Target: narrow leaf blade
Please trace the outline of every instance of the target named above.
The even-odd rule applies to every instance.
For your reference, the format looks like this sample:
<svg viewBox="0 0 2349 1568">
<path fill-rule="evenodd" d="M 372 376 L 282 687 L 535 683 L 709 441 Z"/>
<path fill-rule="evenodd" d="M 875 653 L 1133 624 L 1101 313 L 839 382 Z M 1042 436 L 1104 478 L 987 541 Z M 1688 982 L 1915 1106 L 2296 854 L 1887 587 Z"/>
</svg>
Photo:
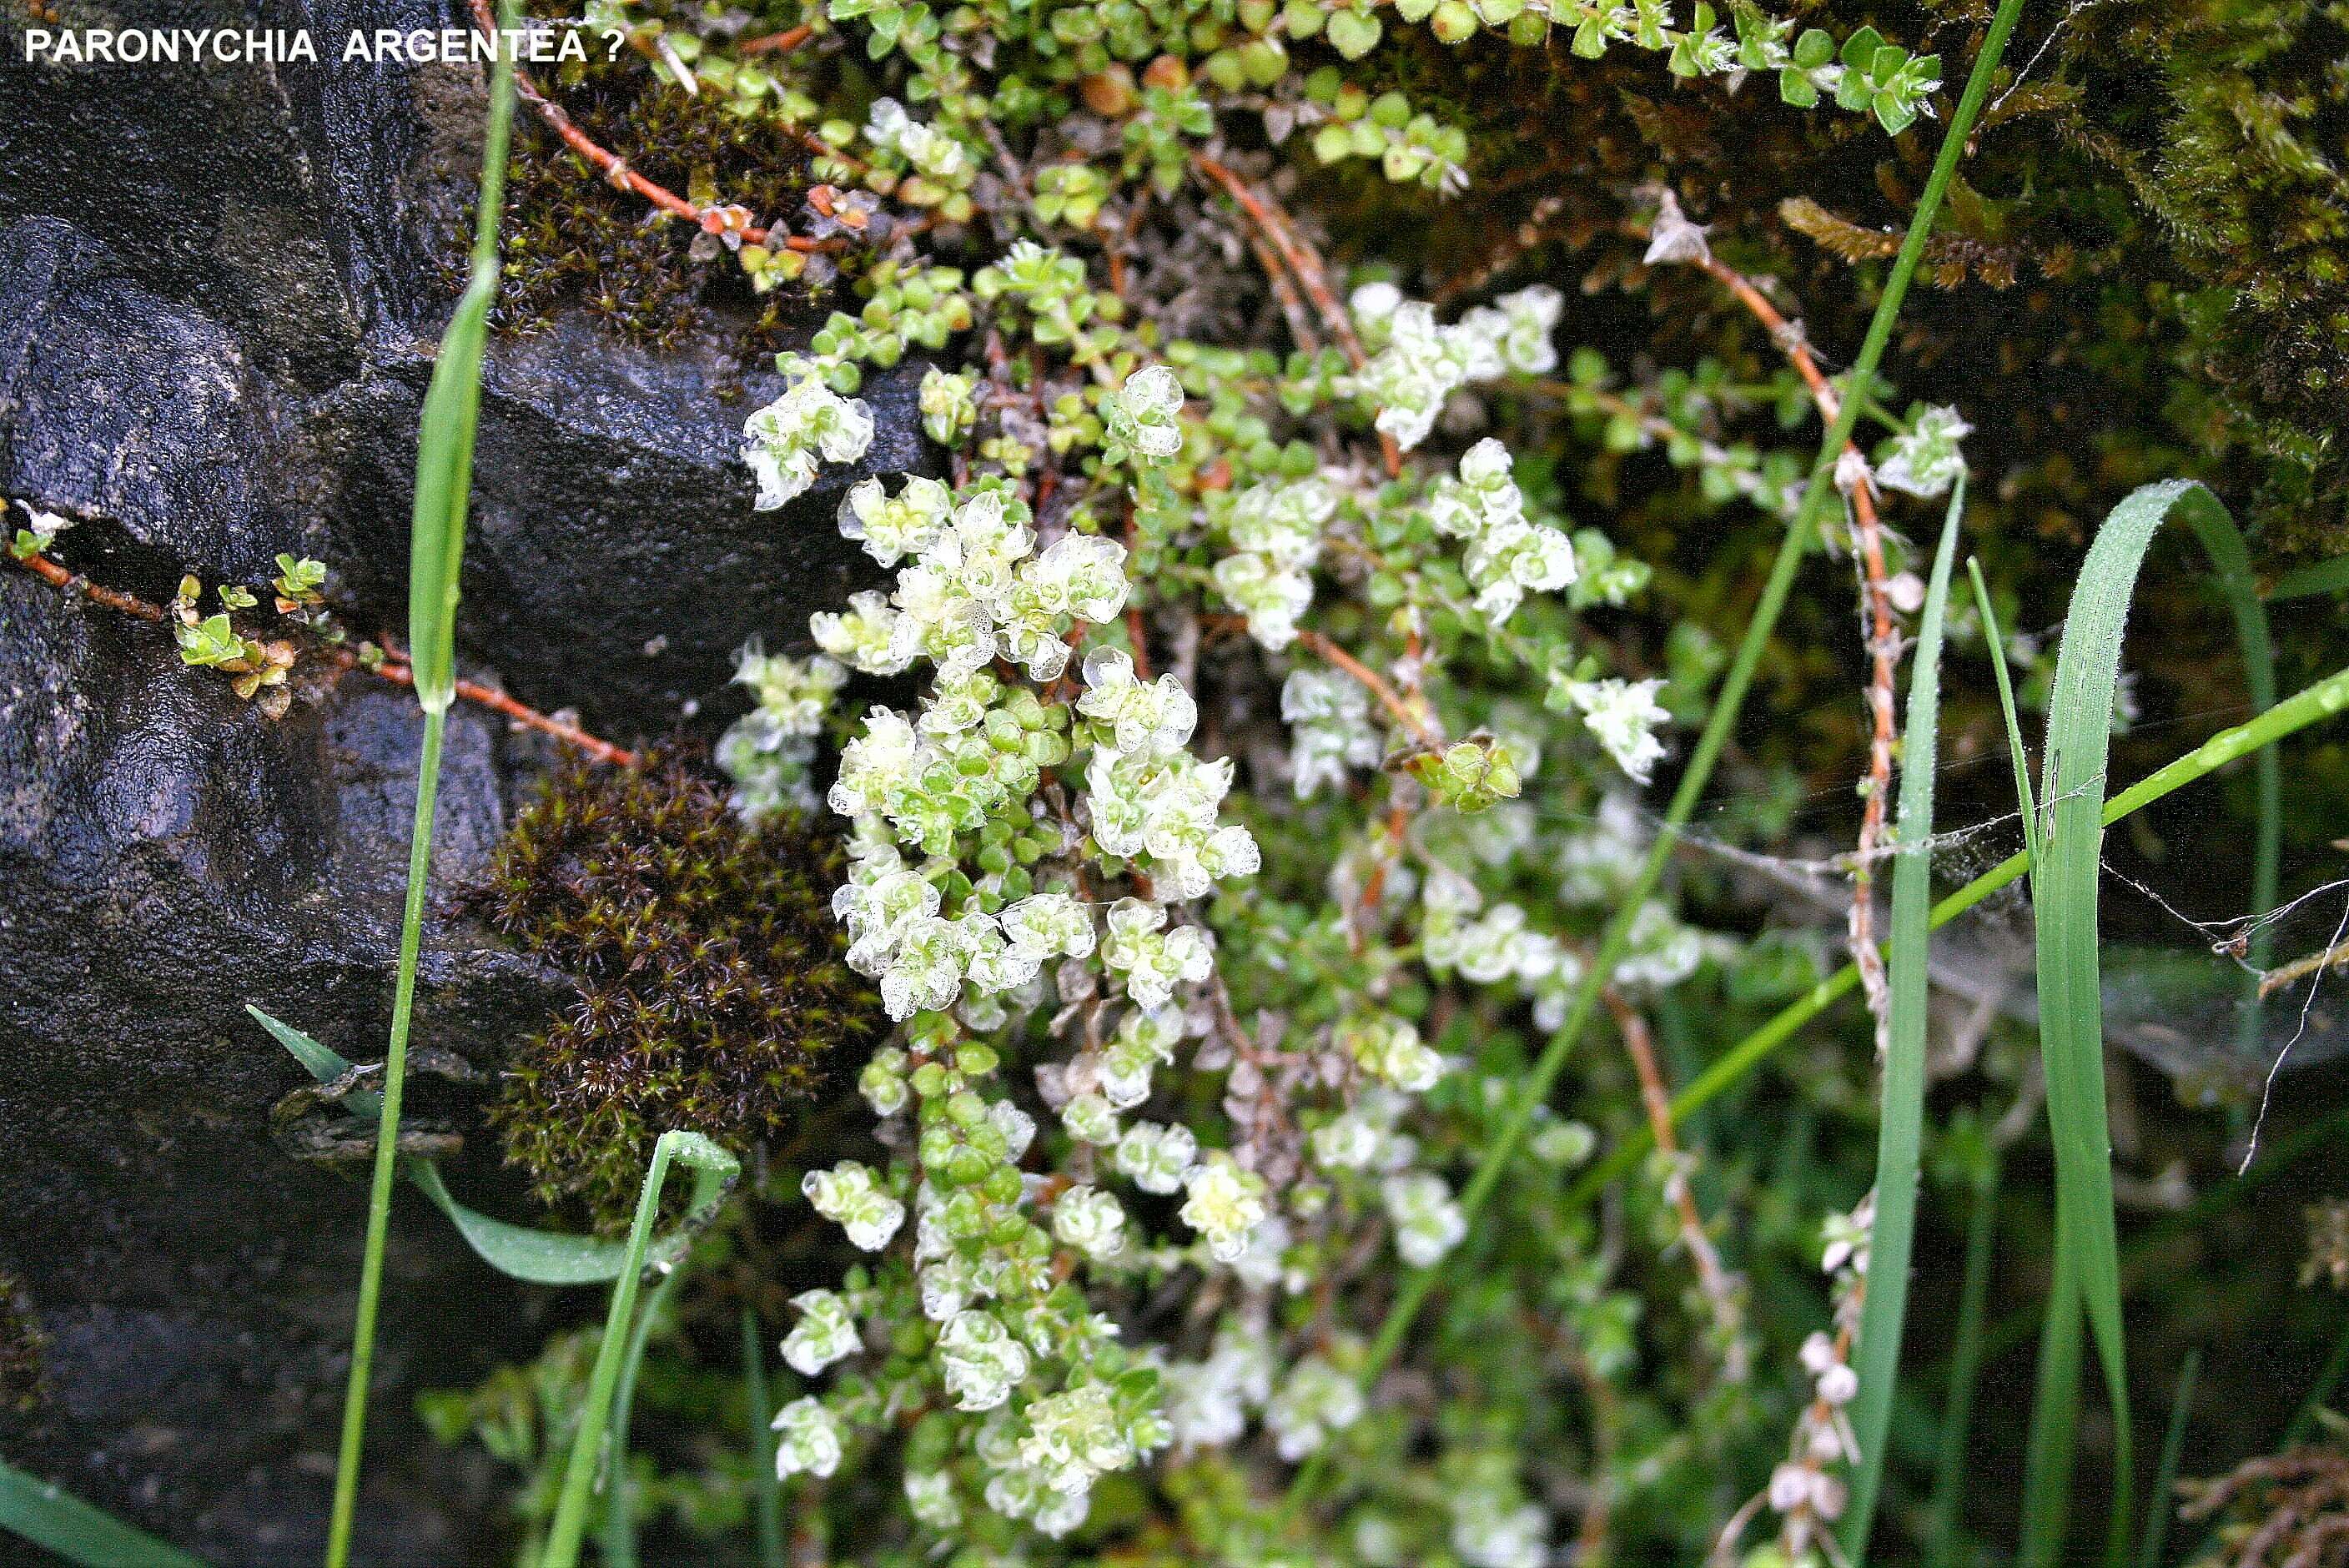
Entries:
<svg viewBox="0 0 2349 1568">
<path fill-rule="evenodd" d="M 1889 1440 L 1914 1233 L 1925 1093 L 1933 799 L 1938 729 L 1939 671 L 1951 575 L 1966 490 L 1962 475 L 1953 487 L 1923 606 L 1908 704 L 1891 897 L 1889 992 L 1870 1261 L 1856 1357 L 1858 1387 L 1851 1415 L 1860 1454 L 1843 1534 L 1845 1555 L 1865 1562 Z"/>
</svg>

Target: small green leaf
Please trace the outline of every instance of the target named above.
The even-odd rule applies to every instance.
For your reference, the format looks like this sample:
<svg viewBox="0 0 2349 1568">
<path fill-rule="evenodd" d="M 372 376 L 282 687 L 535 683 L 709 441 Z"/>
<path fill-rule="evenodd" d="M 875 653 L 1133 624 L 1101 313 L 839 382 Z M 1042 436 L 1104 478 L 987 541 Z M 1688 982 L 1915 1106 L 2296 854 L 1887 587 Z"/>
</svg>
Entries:
<svg viewBox="0 0 2349 1568">
<path fill-rule="evenodd" d="M 1345 59 L 1360 59 L 1377 45 L 1382 34 L 1382 25 L 1376 17 L 1361 12 L 1347 10 L 1332 13 L 1328 19 L 1327 30 L 1330 42 Z"/>
<path fill-rule="evenodd" d="M 1864 73 L 1868 69 L 1877 51 L 1884 43 L 1882 36 L 1872 26 L 1865 26 L 1847 40 L 1840 52 L 1841 62 L 1848 68 Z"/>
<path fill-rule="evenodd" d="M 1808 77 L 1799 70 L 1789 67 L 1779 72 L 1779 88 L 1782 101 L 1794 107 L 1807 108 L 1816 107 L 1819 101 L 1818 91 Z"/>
<path fill-rule="evenodd" d="M 0 1528 L 32 1542 L 36 1546 L 86 1568 L 203 1568 L 199 1560 L 36 1477 L 0 1461 Z"/>
<path fill-rule="evenodd" d="M 1814 70 L 1827 65 L 1835 59 L 1836 48 L 1832 36 L 1821 28 L 1808 28 L 1795 40 L 1791 59 L 1795 67 L 1805 71 Z"/>
</svg>

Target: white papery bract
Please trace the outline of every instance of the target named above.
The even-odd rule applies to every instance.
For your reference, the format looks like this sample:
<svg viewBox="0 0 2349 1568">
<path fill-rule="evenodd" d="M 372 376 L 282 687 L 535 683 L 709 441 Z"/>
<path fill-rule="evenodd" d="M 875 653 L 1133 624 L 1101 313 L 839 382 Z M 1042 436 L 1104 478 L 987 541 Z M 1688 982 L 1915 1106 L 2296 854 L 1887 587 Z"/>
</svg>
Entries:
<svg viewBox="0 0 2349 1568">
<path fill-rule="evenodd" d="M 1381 1185 L 1381 1201 L 1394 1227 L 1397 1251 L 1405 1262 L 1416 1267 L 1430 1267 L 1453 1248 L 1466 1233 L 1465 1217 L 1442 1177 L 1427 1172 L 1414 1172 L 1387 1178 Z"/>
<path fill-rule="evenodd" d="M 1383 1139 L 1383 1133 L 1358 1110 L 1348 1110 L 1309 1134 L 1309 1146 L 1315 1162 L 1330 1171 L 1353 1171 L 1366 1169 L 1377 1154 Z"/>
<path fill-rule="evenodd" d="M 751 688 L 757 706 L 719 738 L 717 759 L 737 784 L 732 800 L 738 811 L 754 823 L 786 807 L 805 810 L 816 805 L 810 773 L 823 717 L 847 675 L 839 663 L 822 655 L 807 659 L 765 655 L 755 640 L 740 654 L 734 680 Z"/>
<path fill-rule="evenodd" d="M 1063 1191 L 1053 1206 L 1053 1232 L 1055 1238 L 1097 1261 L 1112 1257 L 1123 1249 L 1124 1212 L 1113 1195 L 1093 1187 L 1081 1184 Z"/>
<path fill-rule="evenodd" d="M 848 463 L 862 458 L 870 446 L 874 428 L 872 414 L 862 399 L 843 398 L 812 375 L 798 381 L 773 402 L 754 412 L 745 422 L 743 457 L 759 482 L 758 510 L 779 508 L 812 486 L 820 462 Z"/>
<path fill-rule="evenodd" d="M 1265 1412 L 1266 1424 L 1273 1431 L 1280 1458 L 1294 1463 L 1322 1448 L 1330 1435 L 1351 1426 L 1364 1411 L 1364 1398 L 1356 1380 L 1317 1355 L 1300 1358 L 1269 1402 Z"/>
<path fill-rule="evenodd" d="M 991 1409 L 1009 1398 L 1013 1388 L 1026 1377 L 1030 1364 L 1028 1351 L 992 1313 L 976 1309 L 957 1311 L 947 1320 L 937 1342 L 937 1362 L 947 1388 L 960 1409 L 970 1411 Z"/>
<path fill-rule="evenodd" d="M 1092 952 L 1097 941 L 1092 918 L 1086 907 L 1068 893 L 1050 892 L 1035 894 L 1007 906 L 999 916 L 1003 931 L 1015 947 L 1040 961 L 1057 956 L 1081 957 Z"/>
<path fill-rule="evenodd" d="M 1246 1251 L 1253 1232 L 1268 1216 L 1263 1179 L 1242 1168 L 1227 1153 L 1216 1150 L 1184 1175 L 1187 1196 L 1178 1216 L 1206 1239 L 1211 1254 L 1219 1262 L 1231 1263 Z"/>
<path fill-rule="evenodd" d="M 963 1520 L 962 1511 L 956 1498 L 952 1477 L 944 1470 L 925 1473 L 907 1471 L 903 1484 L 910 1512 L 918 1522 L 935 1531 L 947 1532 L 958 1528 Z"/>
<path fill-rule="evenodd" d="M 1112 439 L 1154 461 L 1168 459 L 1180 450 L 1184 439 L 1180 418 L 1185 395 L 1174 375 L 1164 366 L 1153 365 L 1133 372 L 1120 389 L 1102 400 L 1103 421 Z"/>
<path fill-rule="evenodd" d="M 1541 1507 L 1529 1503 L 1505 1510 L 1488 1491 L 1472 1489 L 1453 1498 L 1454 1521 L 1451 1532 L 1452 1543 L 1469 1568 L 1542 1568 L 1553 1559 L 1548 1540 L 1548 1518 Z"/>
<path fill-rule="evenodd" d="M 1202 928 L 1187 924 L 1163 931 L 1167 916 L 1164 906 L 1129 898 L 1113 903 L 1107 917 L 1108 934 L 1102 945 L 1102 959 L 1111 971 L 1123 975 L 1128 995 L 1138 1006 L 1155 1007 L 1168 1001 L 1177 983 L 1205 980 L 1213 968 L 1209 940 Z"/>
<path fill-rule="evenodd" d="M 1526 519 L 1523 496 L 1512 476 L 1509 455 L 1498 441 L 1486 437 L 1460 459 L 1457 478 L 1443 477 L 1430 489 L 1429 513 L 1438 531 L 1467 542 L 1463 563 L 1471 584 L 1478 590 L 1474 606 L 1497 624 L 1506 623 L 1529 592 L 1552 592 L 1573 584 L 1578 573 L 1571 542 L 1560 529 Z"/>
<path fill-rule="evenodd" d="M 784 1480 L 802 1471 L 823 1480 L 834 1474 L 843 1455 L 842 1433 L 836 1418 L 816 1398 L 805 1397 L 785 1405 L 773 1419 L 771 1426 L 780 1435 L 776 1459 L 777 1476 Z"/>
<path fill-rule="evenodd" d="M 851 487 L 841 503 L 837 522 L 843 537 L 863 542 L 868 553 L 884 567 L 895 565 L 902 557 L 920 554 L 936 542 L 948 523 L 953 500 L 951 491 L 937 480 L 909 475 L 897 497 L 889 497 L 880 478 L 868 478 Z"/>
<path fill-rule="evenodd" d="M 851 594 L 847 612 L 819 612 L 810 616 L 810 634 L 825 652 L 844 665 L 867 674 L 885 676 L 897 674 L 910 665 L 914 655 L 909 641 L 902 643 L 897 629 L 899 614 L 884 594 L 869 589 Z"/>
<path fill-rule="evenodd" d="M 1967 466 L 1960 443 L 1973 428 L 1954 407 L 1936 407 L 1924 409 L 1909 430 L 1894 438 L 1889 454 L 1875 468 L 1875 480 L 1880 486 L 1928 499 L 1943 494 Z"/>
<path fill-rule="evenodd" d="M 1647 783 L 1654 765 L 1664 756 L 1664 747 L 1653 732 L 1670 720 L 1671 715 L 1654 700 L 1663 683 L 1656 677 L 1637 682 L 1610 677 L 1598 680 L 1568 682 L 1562 686 L 1567 697 L 1583 715 L 1586 727 L 1628 776 L 1640 782 Z"/>
<path fill-rule="evenodd" d="M 1369 695 L 1358 681 L 1337 672 L 1300 666 L 1288 674 L 1282 689 L 1281 716 L 1290 726 L 1290 758 L 1292 787 L 1299 799 L 1309 798 L 1325 785 L 1342 785 L 1349 769 L 1376 766 L 1383 752 L 1382 737 L 1370 720 Z"/>
<path fill-rule="evenodd" d="M 809 1171 L 802 1179 L 802 1192 L 820 1214 L 843 1225 L 853 1243 L 864 1251 L 875 1252 L 885 1246 L 900 1227 L 905 1216 L 904 1204 L 879 1189 L 870 1169 L 856 1161 L 843 1161 L 830 1170 Z"/>
<path fill-rule="evenodd" d="M 895 151 L 920 172 L 941 181 L 950 181 L 963 170 L 967 160 L 961 145 L 952 137 L 910 117 L 903 106 L 894 98 L 884 97 L 875 100 L 869 110 L 864 137 L 875 149 Z"/>
<path fill-rule="evenodd" d="M 1131 1466 L 1138 1456 L 1123 1428 L 1105 1387 L 1091 1383 L 1039 1400 L 1029 1408 L 1030 1432 L 1019 1440 L 1019 1458 L 1056 1492 L 1083 1494 L 1100 1474 Z"/>
<path fill-rule="evenodd" d="M 1129 1128 L 1119 1141 L 1114 1161 L 1117 1170 L 1146 1192 L 1170 1194 L 1183 1187 L 1185 1175 L 1194 1163 L 1197 1150 L 1196 1138 L 1187 1127 L 1142 1121 Z"/>
<path fill-rule="evenodd" d="M 1211 571 L 1218 591 L 1246 617 L 1251 635 L 1266 649 L 1277 652 L 1295 640 L 1297 622 L 1313 602 L 1312 568 L 1319 554 L 1323 531 L 1337 511 L 1338 498 L 1329 484 L 1317 476 L 1288 483 L 1259 482 L 1235 495 L 1222 511 L 1223 528 L 1236 552 L 1217 561 Z"/>
<path fill-rule="evenodd" d="M 1105 727 L 1109 732 L 1107 748 L 1123 757 L 1147 758 L 1179 750 L 1188 740 L 1197 720 L 1196 702 L 1170 672 L 1147 684 L 1138 680 L 1131 657 L 1122 650 L 1105 647 L 1088 654 L 1081 668 L 1085 689 L 1076 701 L 1076 711 Z"/>
<path fill-rule="evenodd" d="M 1443 1072 L 1443 1058 L 1424 1044 L 1416 1026 L 1408 1020 L 1387 1014 L 1373 1014 L 1350 1019 L 1339 1028 L 1338 1042 L 1371 1075 L 1409 1094 L 1422 1093 L 1433 1087 Z"/>
<path fill-rule="evenodd" d="M 1425 438 L 1452 392 L 1472 381 L 1490 380 L 1512 370 L 1541 375 L 1557 366 L 1556 350 L 1548 338 L 1562 311 L 1563 296 L 1541 284 L 1471 311 L 1461 322 L 1449 327 L 1437 325 L 1432 305 L 1401 299 L 1391 284 L 1374 284 L 1357 290 L 1350 303 L 1356 324 L 1366 340 L 1381 345 L 1370 362 L 1340 386 L 1374 412 L 1375 426 L 1407 451 Z"/>
<path fill-rule="evenodd" d="M 781 1352 L 787 1364 L 802 1376 L 813 1377 L 828 1366 L 855 1353 L 862 1346 L 848 1302 L 833 1291 L 818 1289 L 803 1292 L 792 1299 L 803 1316 L 781 1344 Z"/>
</svg>

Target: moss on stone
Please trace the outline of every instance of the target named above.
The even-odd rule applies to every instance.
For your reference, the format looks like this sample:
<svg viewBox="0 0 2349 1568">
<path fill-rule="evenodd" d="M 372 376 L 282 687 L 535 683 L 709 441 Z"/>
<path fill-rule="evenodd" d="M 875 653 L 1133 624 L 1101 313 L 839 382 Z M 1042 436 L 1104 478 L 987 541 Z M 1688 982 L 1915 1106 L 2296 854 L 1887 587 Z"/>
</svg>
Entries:
<svg viewBox="0 0 2349 1568">
<path fill-rule="evenodd" d="M 560 774 L 518 818 L 470 902 L 495 929 L 575 977 L 581 993 L 574 1007 L 520 1047 L 492 1116 L 510 1162 L 527 1171 L 537 1195 L 552 1204 L 576 1199 L 607 1229 L 626 1224 L 655 1138 L 673 1128 L 698 1131 L 740 1152 L 786 1131 L 828 1081 L 846 1081 L 886 1026 L 876 996 L 843 963 L 845 939 L 828 909 L 829 893 L 843 876 L 838 840 L 796 817 L 755 831 L 742 825 L 711 781 L 672 753 L 624 770 L 579 764 Z"/>
</svg>

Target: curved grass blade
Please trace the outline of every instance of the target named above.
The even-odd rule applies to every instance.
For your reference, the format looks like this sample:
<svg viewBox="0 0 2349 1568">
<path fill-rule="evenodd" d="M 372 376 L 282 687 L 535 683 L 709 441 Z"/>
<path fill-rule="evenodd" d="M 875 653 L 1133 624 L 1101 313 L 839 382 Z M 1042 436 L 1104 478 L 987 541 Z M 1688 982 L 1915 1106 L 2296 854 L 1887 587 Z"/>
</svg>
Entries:
<svg viewBox="0 0 2349 1568">
<path fill-rule="evenodd" d="M 499 50 L 492 72 L 491 108 L 469 280 L 441 341 L 421 412 L 411 534 L 409 652 L 418 698 L 428 713 L 445 711 L 454 699 L 453 634 L 471 486 L 489 313 L 496 296 L 501 268 L 498 240 L 514 91 L 512 52 Z M 510 36 L 516 9 L 512 0 L 499 6 L 502 36 Z"/>
<path fill-rule="evenodd" d="M 674 1130 L 659 1136 L 646 1176 L 629 1235 L 624 1267 L 615 1284 L 604 1335 L 591 1374 L 581 1420 L 566 1466 L 554 1519 L 539 1568 L 574 1568 L 585 1532 L 589 1495 L 596 1471 L 605 1458 L 605 1439 L 657 1211 L 672 1161 L 717 1174 L 721 1183 L 730 1183 L 740 1169 L 735 1156 L 699 1134 Z"/>
<path fill-rule="evenodd" d="M 484 1215 L 454 1199 L 433 1161 L 410 1157 L 400 1167 L 412 1183 L 447 1216 L 476 1254 L 500 1273 L 529 1284 L 568 1285 L 603 1283 L 616 1278 L 626 1263 L 626 1243 L 522 1226 Z M 351 1062 L 306 1035 L 249 1004 L 247 1008 L 319 1082 L 331 1082 L 350 1070 Z M 714 1210 L 726 1179 L 716 1171 L 696 1169 L 688 1211 L 703 1214 Z M 681 1259 L 691 1242 L 691 1227 L 680 1226 L 653 1243 L 647 1255 L 657 1266 Z M 343 1106 L 363 1119 L 376 1119 L 381 1098 L 370 1092 L 356 1092 L 344 1099 Z"/>
<path fill-rule="evenodd" d="M 1926 1071 L 1930 886 L 1940 664 L 1951 575 L 1965 494 L 1962 473 L 1954 485 L 1935 555 L 1919 630 L 1904 733 L 1890 908 L 1889 997 L 1870 1260 L 1856 1354 L 1858 1386 L 1850 1412 L 1859 1453 L 1842 1534 L 1844 1554 L 1852 1562 L 1865 1562 L 1883 1474 L 1900 1353 L 1921 1155 Z"/>
<path fill-rule="evenodd" d="M 2208 552 L 2230 603 L 2255 683 L 2272 665 L 2264 614 L 2252 587 L 2242 538 L 2213 493 L 2190 480 L 2142 487 L 2116 506 L 2101 527 L 2075 584 L 2058 658 L 2043 772 L 2044 867 L 2033 876 L 2042 1050 L 2057 1181 L 2057 1243 L 2095 1340 L 2115 1420 L 2115 1511 L 2108 1553 L 2124 1558 L 2132 1514 L 2130 1429 L 2103 1055 L 2099 916 L 2104 795 L 2123 634 L 2136 579 L 2157 530 L 2174 514 L 2189 523 Z"/>
<path fill-rule="evenodd" d="M 606 1501 L 599 1538 L 604 1568 L 636 1568 L 638 1562 L 633 1481 L 627 1464 L 627 1445 L 636 1379 L 652 1332 L 685 1274 L 686 1265 L 682 1260 L 665 1273 L 637 1315 L 614 1398 Z"/>
<path fill-rule="evenodd" d="M 2010 749 L 2017 806 L 2029 864 L 2035 868 L 2042 861 L 2040 825 L 2030 773 L 2029 757 L 2023 737 L 2011 674 L 1994 607 L 1985 585 L 1977 559 L 1969 558 L 1969 573 L 1992 661 Z"/>
<path fill-rule="evenodd" d="M 2026 1447 L 2017 1560 L 2027 1568 L 2050 1568 L 2062 1558 L 2075 1448 L 2081 1346 L 2081 1306 L 2074 1257 L 2065 1249 L 2059 1231 L 2049 1300 L 2043 1319 L 2032 1416 Z"/>
<path fill-rule="evenodd" d="M 54 1485 L 0 1461 L 0 1527 L 68 1562 L 89 1568 L 203 1568 L 201 1560 L 139 1530 Z"/>
<path fill-rule="evenodd" d="M 1666 811 L 1663 823 L 1605 932 L 1561 1022 L 1522 1081 L 1459 1202 L 1464 1221 L 1473 1226 L 1511 1162 L 1567 1057 L 1590 1021 L 1602 988 L 1628 951 L 1632 923 L 1661 880 L 1663 870 L 1707 786 L 1825 510 L 1837 492 L 1830 479 L 1866 399 L 1857 395 L 1844 397 L 1825 432 L 1799 506 L 1781 542 L 1756 605 Z M 2001 0 L 1968 77 L 1852 366 L 1848 386 L 1864 389 L 1876 373 L 1993 74 L 2022 10 L 2021 0 Z M 1393 1358 L 1439 1276 L 1436 1268 L 1421 1268 L 1404 1277 L 1356 1374 L 1367 1387 Z M 1294 1478 L 1279 1511 L 1283 1520 L 1291 1519 L 1317 1487 L 1330 1460 L 1326 1449 L 1315 1454 Z"/>
<path fill-rule="evenodd" d="M 2251 720 L 2220 732 L 2105 802 L 2102 820 L 2109 825 L 2242 758 L 2257 754 L 2299 730 L 2349 711 L 2349 667 L 2316 682 Z M 1669 1118 L 1675 1125 L 1738 1083 L 1814 1017 L 1858 987 L 1857 968 L 1847 963 L 1744 1037 L 1671 1100 Z M 1562 1201 L 1565 1210 L 1578 1209 L 1637 1165 L 1652 1144 L 1652 1131 L 1643 1123 L 1626 1134 L 1605 1158 L 1585 1173 Z M 2014 854 L 1934 904 L 1930 924 L 1938 929 L 2024 876 L 2032 861 L 2025 851 Z"/>
<path fill-rule="evenodd" d="M 2079 1377 L 2077 1292 L 2065 1253 L 2059 1243 L 2054 1261 L 2055 1273 L 2043 1320 L 2042 1352 L 2036 1363 L 2032 1421 L 2027 1434 L 2021 1512 L 2019 1556 L 2025 1564 L 2052 1563 L 2062 1546 L 2075 1452 Z M 1970 559 L 1969 568 L 1993 667 L 2010 751 L 2017 802 L 2035 898 L 2044 856 L 2042 828 L 2008 663 L 1993 605 L 1982 577 L 1978 562 Z"/>
</svg>

